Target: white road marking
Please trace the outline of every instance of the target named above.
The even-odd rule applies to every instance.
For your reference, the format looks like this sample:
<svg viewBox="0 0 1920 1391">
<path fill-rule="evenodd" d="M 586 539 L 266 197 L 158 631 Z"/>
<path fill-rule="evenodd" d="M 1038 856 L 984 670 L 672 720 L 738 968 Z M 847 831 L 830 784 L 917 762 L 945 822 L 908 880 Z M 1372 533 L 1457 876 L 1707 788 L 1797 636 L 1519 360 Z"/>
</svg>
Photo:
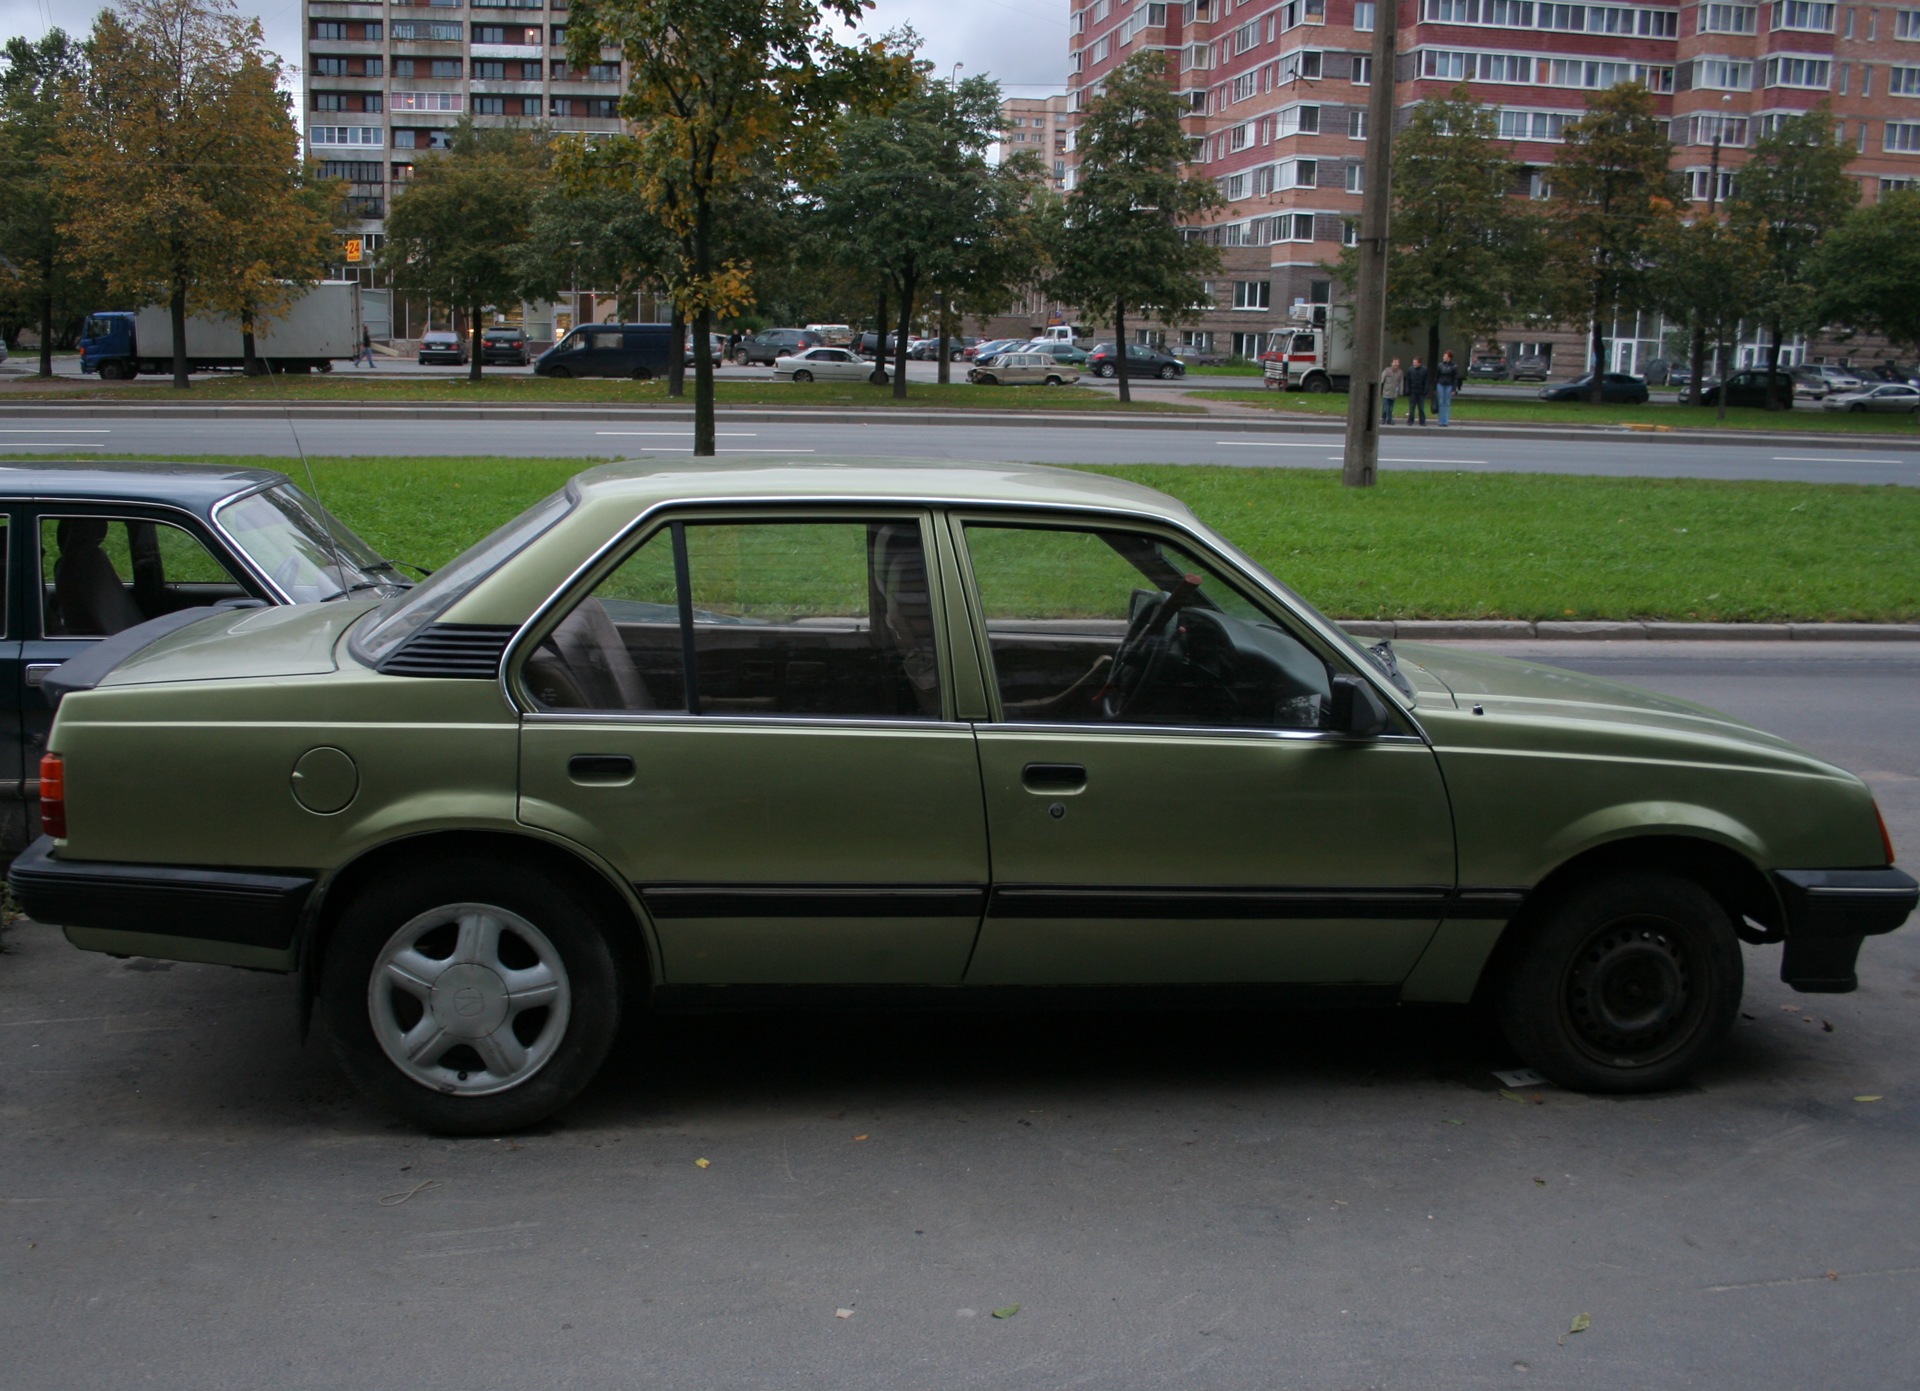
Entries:
<svg viewBox="0 0 1920 1391">
<path fill-rule="evenodd" d="M 1860 462 L 1893 463 L 1906 462 L 1904 456 L 1862 453 L 1848 456 L 1772 456 L 1773 461 L 1851 463 Z"/>
<path fill-rule="evenodd" d="M 0 450 L 41 449 L 98 449 L 106 447 L 102 443 L 56 441 L 42 442 L 14 441 L 0 441 Z"/>
<path fill-rule="evenodd" d="M 595 431 L 597 436 L 641 436 L 692 437 L 693 430 L 655 431 L 603 431 Z M 757 432 L 716 432 L 716 437 L 740 437 L 753 438 L 758 437 Z"/>
<path fill-rule="evenodd" d="M 111 429 L 57 429 L 51 428 L 45 429 L 9 428 L 0 430 L 0 434 L 44 434 L 51 435 L 58 434 L 62 435 L 71 434 L 104 434 L 111 433 Z"/>
<path fill-rule="evenodd" d="M 1443 459 L 1381 456 L 1379 463 L 1445 464 L 1465 464 L 1486 465 L 1488 461 L 1479 459 Z"/>
<path fill-rule="evenodd" d="M 770 447 L 717 448 L 716 453 L 802 454 L 811 454 L 817 452 L 812 449 L 787 449 Z M 648 446 L 647 451 L 653 453 L 676 452 L 693 453 L 692 446 Z"/>
<path fill-rule="evenodd" d="M 1221 447 L 1261 447 L 1284 448 L 1324 448 L 1322 442 L 1291 442 L 1216 440 L 1214 444 Z"/>
</svg>

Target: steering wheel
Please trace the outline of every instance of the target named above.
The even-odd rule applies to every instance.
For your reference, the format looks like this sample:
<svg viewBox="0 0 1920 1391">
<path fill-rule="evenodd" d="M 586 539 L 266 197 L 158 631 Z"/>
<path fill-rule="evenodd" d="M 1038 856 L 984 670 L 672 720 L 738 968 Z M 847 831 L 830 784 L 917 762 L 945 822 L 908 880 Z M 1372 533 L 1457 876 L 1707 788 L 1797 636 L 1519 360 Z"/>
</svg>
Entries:
<svg viewBox="0 0 1920 1391">
<path fill-rule="evenodd" d="M 1105 683 L 1095 699 L 1103 718 L 1115 721 L 1122 719 L 1144 689 L 1150 686 L 1163 664 L 1170 645 L 1165 633 L 1154 633 L 1154 619 L 1162 613 L 1164 600 L 1156 595 L 1152 602 L 1142 604 L 1130 622 L 1127 632 L 1113 656 Z"/>
</svg>

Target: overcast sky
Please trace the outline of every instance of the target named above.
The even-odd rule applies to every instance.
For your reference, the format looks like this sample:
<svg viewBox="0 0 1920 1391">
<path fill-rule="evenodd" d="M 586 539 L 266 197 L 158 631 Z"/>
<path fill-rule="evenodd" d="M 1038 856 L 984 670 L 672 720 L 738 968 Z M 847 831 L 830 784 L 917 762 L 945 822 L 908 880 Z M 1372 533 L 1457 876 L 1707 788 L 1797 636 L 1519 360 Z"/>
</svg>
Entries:
<svg viewBox="0 0 1920 1391">
<path fill-rule="evenodd" d="M 1065 90 L 1068 0 L 878 0 L 863 27 L 874 35 L 908 22 L 924 37 L 922 54 L 944 76 L 959 62 L 961 77 L 987 75 L 997 78 L 1008 96 L 1041 96 Z M 76 34 L 86 31 L 102 5 L 95 0 L 0 0 L 0 39 L 20 34 L 35 39 L 56 25 Z M 293 67 L 300 59 L 300 0 L 238 0 L 239 10 L 260 17 L 269 44 Z"/>
</svg>

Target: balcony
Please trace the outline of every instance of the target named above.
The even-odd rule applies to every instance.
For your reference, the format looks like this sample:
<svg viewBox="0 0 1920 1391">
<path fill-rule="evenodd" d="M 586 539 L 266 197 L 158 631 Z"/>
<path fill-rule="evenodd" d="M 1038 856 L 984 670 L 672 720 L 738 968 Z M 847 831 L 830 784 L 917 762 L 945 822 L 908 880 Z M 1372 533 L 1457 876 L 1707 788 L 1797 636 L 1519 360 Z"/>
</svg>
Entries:
<svg viewBox="0 0 1920 1391">
<path fill-rule="evenodd" d="M 540 59 L 545 57 L 545 47 L 540 44 L 486 44 L 475 42 L 470 47 L 471 57 L 478 59 Z"/>
<path fill-rule="evenodd" d="M 366 19 L 378 20 L 383 17 L 384 6 L 375 0 L 311 0 L 307 8 L 308 18 L 321 20 Z"/>
<path fill-rule="evenodd" d="M 543 95 L 545 90 L 540 82 L 520 80 L 476 80 L 471 83 L 470 90 L 473 95 L 529 96 L 538 97 Z"/>
</svg>

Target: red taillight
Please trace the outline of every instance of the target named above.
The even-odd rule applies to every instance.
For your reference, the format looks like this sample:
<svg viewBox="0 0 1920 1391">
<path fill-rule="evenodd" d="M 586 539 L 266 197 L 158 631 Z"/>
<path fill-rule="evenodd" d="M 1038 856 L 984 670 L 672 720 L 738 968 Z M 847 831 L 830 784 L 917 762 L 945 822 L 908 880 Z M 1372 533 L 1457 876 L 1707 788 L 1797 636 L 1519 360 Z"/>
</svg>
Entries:
<svg viewBox="0 0 1920 1391">
<path fill-rule="evenodd" d="M 40 815 L 44 834 L 63 839 L 67 833 L 64 797 L 64 771 L 61 755 L 49 753 L 42 756 L 40 764 Z"/>
<path fill-rule="evenodd" d="M 1887 865 L 1892 866 L 1895 862 L 1895 852 L 1888 829 L 1876 800 L 1874 807 L 1883 844 L 1883 848 Z"/>
</svg>

